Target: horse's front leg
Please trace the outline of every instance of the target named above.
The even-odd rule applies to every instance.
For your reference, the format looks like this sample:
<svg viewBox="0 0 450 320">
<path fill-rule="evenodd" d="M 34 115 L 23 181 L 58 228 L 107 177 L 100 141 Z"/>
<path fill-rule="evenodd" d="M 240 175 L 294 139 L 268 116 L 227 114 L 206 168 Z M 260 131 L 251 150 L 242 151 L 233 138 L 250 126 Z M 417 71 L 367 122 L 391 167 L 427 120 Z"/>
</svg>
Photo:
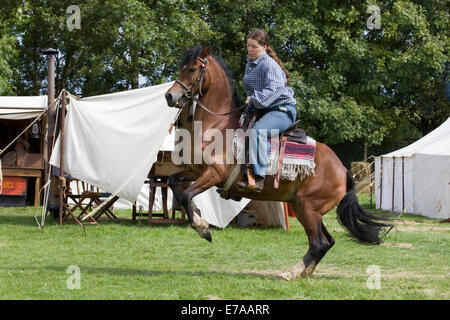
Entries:
<svg viewBox="0 0 450 320">
<path fill-rule="evenodd" d="M 196 230 L 201 237 L 211 242 L 212 238 L 208 223 L 200 217 L 200 211 L 192 203 L 192 198 L 222 181 L 221 177 L 213 167 L 208 167 L 192 185 L 183 192 L 179 186 L 179 181 L 181 180 L 176 181 L 177 177 L 172 175 L 169 179 L 169 184 L 177 200 L 186 210 L 191 227 Z"/>
</svg>

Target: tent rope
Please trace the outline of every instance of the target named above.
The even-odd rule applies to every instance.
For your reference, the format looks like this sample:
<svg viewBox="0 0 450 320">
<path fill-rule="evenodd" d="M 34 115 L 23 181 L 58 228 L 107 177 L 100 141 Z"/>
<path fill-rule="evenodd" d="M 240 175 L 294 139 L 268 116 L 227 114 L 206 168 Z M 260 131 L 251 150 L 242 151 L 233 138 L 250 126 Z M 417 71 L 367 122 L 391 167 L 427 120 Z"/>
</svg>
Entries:
<svg viewBox="0 0 450 320">
<path fill-rule="evenodd" d="M 358 175 L 360 173 L 365 170 L 367 170 L 367 168 L 372 166 L 372 163 L 373 165 L 375 161 L 373 161 L 370 163 L 362 169 L 356 173 L 352 175 L 354 177 Z"/>
</svg>

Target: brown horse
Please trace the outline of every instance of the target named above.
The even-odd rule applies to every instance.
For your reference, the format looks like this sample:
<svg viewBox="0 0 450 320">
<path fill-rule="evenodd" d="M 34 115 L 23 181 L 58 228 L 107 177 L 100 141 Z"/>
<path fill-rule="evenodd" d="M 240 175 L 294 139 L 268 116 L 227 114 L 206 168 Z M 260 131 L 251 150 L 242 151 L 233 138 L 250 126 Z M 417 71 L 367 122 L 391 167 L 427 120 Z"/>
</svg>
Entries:
<svg viewBox="0 0 450 320">
<path fill-rule="evenodd" d="M 380 232 L 391 225 L 383 223 L 389 219 L 369 215 L 359 205 L 356 197 L 354 180 L 349 172 L 330 148 L 324 144 L 317 142 L 315 158 L 315 174 L 301 180 L 291 181 L 281 180 L 278 188 L 274 189 L 274 178 L 270 176 L 266 177 L 262 193 L 240 192 L 235 184 L 243 179 L 240 174 L 228 191 L 236 197 L 245 197 L 250 199 L 287 202 L 293 207 L 297 218 L 304 228 L 308 237 L 309 249 L 305 256 L 290 271 L 280 275 L 281 279 L 292 280 L 302 276 L 310 276 L 321 259 L 334 244 L 334 240 L 325 227 L 321 217 L 337 205 L 338 220 L 358 241 L 380 244 Z M 191 105 L 193 99 L 198 103 L 193 116 L 193 121 L 202 121 L 202 134 L 209 129 L 218 129 L 226 138 L 226 129 L 236 129 L 240 114 L 230 74 L 227 67 L 215 57 L 211 56 L 209 48 L 195 47 L 185 53 L 181 60 L 179 77 L 166 94 L 167 106 L 181 108 Z M 201 154 L 211 142 L 203 140 L 203 144 L 197 145 L 190 141 L 194 152 L 191 156 L 191 164 L 185 164 L 186 170 L 169 178 L 169 184 L 178 202 L 185 207 L 191 226 L 204 238 L 211 242 L 211 235 L 208 224 L 197 213 L 191 202 L 192 198 L 213 186 L 223 187 L 235 166 L 241 166 L 235 163 L 227 164 L 225 160 L 225 152 L 213 153 L 213 162 L 194 164 L 194 154 Z M 184 178 L 195 182 L 186 189 L 181 186 Z M 183 121 L 182 127 L 192 130 L 188 121 Z M 223 138 L 223 151 L 231 144 Z"/>
</svg>

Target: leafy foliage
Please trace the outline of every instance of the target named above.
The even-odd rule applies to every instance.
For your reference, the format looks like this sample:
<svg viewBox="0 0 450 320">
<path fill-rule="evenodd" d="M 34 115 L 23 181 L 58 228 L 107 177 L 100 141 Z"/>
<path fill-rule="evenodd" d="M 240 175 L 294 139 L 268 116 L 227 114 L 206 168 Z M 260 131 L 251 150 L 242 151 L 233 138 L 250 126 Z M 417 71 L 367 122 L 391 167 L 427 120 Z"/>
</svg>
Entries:
<svg viewBox="0 0 450 320">
<path fill-rule="evenodd" d="M 254 27 L 268 30 L 273 46 L 291 74 L 291 82 L 298 104 L 298 114 L 309 134 L 328 144 L 356 142 L 370 146 L 378 145 L 387 139 L 401 141 L 418 137 L 434 129 L 450 115 L 450 109 L 446 92 L 445 66 L 448 61 L 449 16 L 447 2 L 442 0 L 387 0 L 383 1 L 331 0 L 276 1 L 262 0 L 160 0 L 78 0 L 81 13 L 81 29 L 69 30 L 66 23 L 70 15 L 66 11 L 72 1 L 24 0 L 15 2 L 0 0 L 3 9 L 0 16 L 0 94 L 34 95 L 46 93 L 46 63 L 41 51 L 49 47 L 58 48 L 56 90 L 64 88 L 79 95 L 86 96 L 124 90 L 161 83 L 174 79 L 177 73 L 177 60 L 188 47 L 198 44 L 212 45 L 213 51 L 227 62 L 233 71 L 239 93 L 243 96 L 242 78 L 246 59 L 245 37 Z M 381 29 L 368 29 L 367 22 L 371 14 L 367 10 L 370 5 L 378 5 L 381 13 Z"/>
</svg>

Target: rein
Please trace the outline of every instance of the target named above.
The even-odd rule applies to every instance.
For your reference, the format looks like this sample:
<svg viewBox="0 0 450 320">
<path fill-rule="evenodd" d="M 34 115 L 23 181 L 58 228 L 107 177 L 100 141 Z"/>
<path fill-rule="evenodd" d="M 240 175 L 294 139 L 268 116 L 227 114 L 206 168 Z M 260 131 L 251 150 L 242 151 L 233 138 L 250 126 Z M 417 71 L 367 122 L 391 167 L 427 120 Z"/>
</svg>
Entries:
<svg viewBox="0 0 450 320">
<path fill-rule="evenodd" d="M 217 113 L 212 111 L 208 108 L 196 97 L 191 94 L 198 84 L 199 86 L 199 95 L 202 95 L 202 81 L 201 81 L 206 70 L 207 62 L 206 58 L 197 57 L 202 63 L 201 70 L 199 76 L 191 88 L 187 88 L 189 87 L 181 81 L 177 79 L 178 80 L 174 80 L 183 87 L 186 91 L 177 101 L 175 105 L 176 106 L 178 105 L 179 101 L 183 97 L 196 102 L 200 107 L 209 113 L 213 115 L 226 116 L 234 113 L 243 109 L 248 105 L 245 104 L 232 111 L 224 113 Z M 184 106 L 180 108 L 181 110 Z"/>
</svg>

